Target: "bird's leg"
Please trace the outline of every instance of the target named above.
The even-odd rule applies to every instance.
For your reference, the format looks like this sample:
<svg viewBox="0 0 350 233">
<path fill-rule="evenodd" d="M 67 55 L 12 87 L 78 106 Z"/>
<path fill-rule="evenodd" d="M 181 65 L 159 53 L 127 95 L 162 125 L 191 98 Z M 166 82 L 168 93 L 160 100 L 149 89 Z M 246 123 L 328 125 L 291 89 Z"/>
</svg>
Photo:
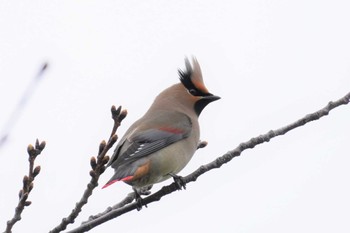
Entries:
<svg viewBox="0 0 350 233">
<path fill-rule="evenodd" d="M 135 195 L 135 199 L 137 207 L 137 210 L 140 211 L 142 209 L 143 205 L 147 208 L 147 205 L 143 203 L 143 199 L 137 189 L 133 188 Z"/>
<path fill-rule="evenodd" d="M 169 175 L 173 177 L 175 183 L 178 189 L 178 190 L 182 190 L 182 188 L 186 189 L 186 184 L 182 177 L 172 173 L 169 173 Z"/>
</svg>

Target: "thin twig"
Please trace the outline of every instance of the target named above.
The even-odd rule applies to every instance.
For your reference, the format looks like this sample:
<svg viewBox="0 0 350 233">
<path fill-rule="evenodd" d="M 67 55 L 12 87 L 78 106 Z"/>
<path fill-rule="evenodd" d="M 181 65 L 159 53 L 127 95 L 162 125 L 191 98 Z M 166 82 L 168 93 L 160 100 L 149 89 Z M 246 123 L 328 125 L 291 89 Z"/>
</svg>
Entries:
<svg viewBox="0 0 350 233">
<path fill-rule="evenodd" d="M 68 224 L 72 224 L 81 211 L 83 206 L 88 202 L 88 198 L 92 195 L 93 190 L 98 186 L 98 181 L 101 174 L 105 171 L 109 158 L 106 154 L 108 151 L 114 144 L 117 140 L 116 132 L 122 121 L 127 115 L 127 111 L 125 110 L 121 111 L 121 106 L 117 109 L 112 105 L 111 111 L 114 122 L 113 128 L 107 143 L 104 140 L 100 143 L 97 158 L 93 157 L 90 160 L 90 164 L 92 169 L 90 172 L 91 179 L 86 188 L 80 200 L 76 203 L 75 207 L 67 217 L 62 219 L 60 224 L 50 231 L 50 233 L 57 233 L 65 230 Z"/>
<path fill-rule="evenodd" d="M 4 146 L 11 133 L 11 132 L 15 125 L 18 121 L 20 116 L 22 116 L 22 112 L 25 108 L 28 103 L 35 92 L 37 88 L 40 81 L 41 81 L 48 66 L 48 63 L 45 62 L 41 67 L 39 71 L 36 76 L 34 76 L 32 80 L 22 94 L 22 95 L 19 101 L 16 105 L 13 111 L 5 124 L 3 129 L 0 132 L 0 149 Z"/>
<path fill-rule="evenodd" d="M 15 213 L 12 219 L 7 222 L 7 226 L 5 232 L 6 233 L 11 233 L 13 227 L 15 223 L 21 220 L 21 215 L 25 207 L 30 205 L 31 203 L 32 202 L 27 200 L 29 195 L 33 188 L 33 182 L 35 178 L 40 172 L 40 166 L 38 166 L 34 168 L 34 163 L 36 158 L 42 151 L 45 147 L 46 143 L 44 141 L 40 143 L 39 142 L 37 138 L 35 145 L 35 148 L 34 146 L 30 144 L 27 149 L 27 150 L 29 157 L 28 159 L 29 163 L 29 168 L 28 175 L 25 175 L 23 179 L 23 188 L 20 190 L 19 195 L 19 201 L 17 206 L 15 209 Z"/>
<path fill-rule="evenodd" d="M 298 120 L 286 126 L 275 130 L 271 130 L 265 134 L 252 138 L 248 141 L 240 144 L 233 150 L 229 151 L 208 164 L 200 166 L 199 168 L 187 176 L 183 177 L 183 181 L 186 183 L 196 181 L 199 176 L 213 169 L 218 168 L 232 160 L 232 159 L 241 155 L 244 150 L 253 148 L 257 145 L 261 144 L 265 142 L 269 142 L 272 138 L 283 135 L 292 130 L 298 127 L 300 127 L 312 121 L 317 120 L 329 114 L 329 112 L 335 108 L 349 103 L 350 99 L 350 92 L 342 98 L 336 101 L 328 103 L 325 107 Z M 121 208 L 115 209 L 96 219 L 90 221 L 68 232 L 69 233 L 80 233 L 88 231 L 97 226 L 107 221 L 138 208 L 137 203 L 132 203 Z M 164 196 L 169 194 L 178 190 L 177 184 L 173 183 L 163 187 L 157 192 L 143 199 L 143 204 L 147 205 L 153 202 L 158 201 Z"/>
</svg>

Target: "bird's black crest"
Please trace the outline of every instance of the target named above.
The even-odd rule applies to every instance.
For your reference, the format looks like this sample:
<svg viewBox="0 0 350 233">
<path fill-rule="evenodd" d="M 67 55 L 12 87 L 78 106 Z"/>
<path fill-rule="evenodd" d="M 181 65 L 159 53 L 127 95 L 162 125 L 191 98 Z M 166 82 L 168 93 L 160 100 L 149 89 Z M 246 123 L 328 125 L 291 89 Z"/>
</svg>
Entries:
<svg viewBox="0 0 350 233">
<path fill-rule="evenodd" d="M 180 80 L 182 84 L 186 87 L 186 89 L 190 90 L 192 89 L 196 89 L 196 88 L 191 79 L 192 73 L 193 73 L 192 69 L 187 69 L 184 71 L 179 69 L 178 71 Z"/>
<path fill-rule="evenodd" d="M 185 63 L 186 69 L 184 70 L 178 70 L 179 74 L 179 77 L 181 82 L 191 95 L 196 96 L 207 96 L 212 95 L 205 90 L 201 89 L 196 86 L 196 82 L 202 82 L 201 72 L 197 60 L 193 59 L 193 61 L 194 65 L 192 66 L 187 58 L 185 59 Z M 192 80 L 196 78 L 198 79 L 196 80 Z"/>
</svg>

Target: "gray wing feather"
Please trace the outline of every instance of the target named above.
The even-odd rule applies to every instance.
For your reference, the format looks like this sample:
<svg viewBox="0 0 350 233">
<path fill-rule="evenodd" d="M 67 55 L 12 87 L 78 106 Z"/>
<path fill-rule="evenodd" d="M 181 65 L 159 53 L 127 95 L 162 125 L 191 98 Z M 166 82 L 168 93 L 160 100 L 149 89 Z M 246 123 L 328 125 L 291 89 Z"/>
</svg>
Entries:
<svg viewBox="0 0 350 233">
<path fill-rule="evenodd" d="M 177 133 L 173 133 L 161 130 L 150 129 L 132 138 L 131 142 L 127 149 L 120 155 L 116 161 L 112 163 L 112 167 L 117 167 L 125 163 L 131 162 L 160 150 L 165 147 L 173 143 L 183 139 L 189 136 L 189 132 Z"/>
<path fill-rule="evenodd" d="M 172 122 L 168 122 L 169 117 L 159 115 L 156 117 L 158 121 L 162 121 L 162 124 L 169 126 L 168 128 L 163 128 L 159 129 L 153 128 L 138 132 L 122 139 L 117 146 L 110 161 L 109 160 L 108 166 L 111 165 L 114 169 L 126 163 L 132 162 L 142 157 L 146 156 L 164 148 L 171 144 L 188 137 L 191 133 L 192 127 L 191 119 L 186 115 L 182 113 L 176 112 L 172 112 L 171 115 L 173 120 Z M 153 121 L 155 120 L 153 117 Z"/>
</svg>

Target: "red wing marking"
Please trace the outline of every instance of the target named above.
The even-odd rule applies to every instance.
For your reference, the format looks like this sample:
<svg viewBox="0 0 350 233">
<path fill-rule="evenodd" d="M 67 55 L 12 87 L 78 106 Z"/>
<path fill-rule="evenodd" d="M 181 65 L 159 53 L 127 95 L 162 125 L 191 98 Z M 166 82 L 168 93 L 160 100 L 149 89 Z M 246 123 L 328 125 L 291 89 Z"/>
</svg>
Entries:
<svg viewBox="0 0 350 233">
<path fill-rule="evenodd" d="M 160 127 L 160 130 L 168 132 L 175 134 L 182 134 L 183 132 L 183 130 L 175 128 L 166 127 L 162 127 L 161 129 Z"/>
</svg>

